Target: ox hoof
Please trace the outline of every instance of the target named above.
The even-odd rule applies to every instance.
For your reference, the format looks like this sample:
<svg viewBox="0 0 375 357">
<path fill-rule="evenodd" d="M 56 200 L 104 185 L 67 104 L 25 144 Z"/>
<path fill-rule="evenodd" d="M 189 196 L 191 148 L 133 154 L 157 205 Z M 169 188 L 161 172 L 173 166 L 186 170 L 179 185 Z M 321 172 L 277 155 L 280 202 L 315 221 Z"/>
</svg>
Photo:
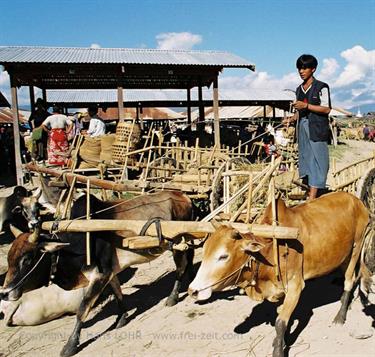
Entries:
<svg viewBox="0 0 375 357">
<path fill-rule="evenodd" d="M 165 304 L 166 306 L 170 307 L 176 305 L 178 302 L 178 297 L 171 297 L 170 295 L 167 299 L 167 300 Z"/>
<path fill-rule="evenodd" d="M 69 357 L 75 355 L 78 351 L 78 346 L 67 343 L 63 348 L 60 354 L 61 357 Z"/>
<path fill-rule="evenodd" d="M 338 314 L 337 314 L 333 321 L 334 324 L 339 325 L 344 325 L 345 321 L 346 321 L 345 317 L 343 317 L 340 313 Z"/>
<path fill-rule="evenodd" d="M 126 325 L 127 321 L 127 315 L 125 312 L 118 320 L 116 324 L 116 329 L 119 328 L 120 328 Z"/>
</svg>

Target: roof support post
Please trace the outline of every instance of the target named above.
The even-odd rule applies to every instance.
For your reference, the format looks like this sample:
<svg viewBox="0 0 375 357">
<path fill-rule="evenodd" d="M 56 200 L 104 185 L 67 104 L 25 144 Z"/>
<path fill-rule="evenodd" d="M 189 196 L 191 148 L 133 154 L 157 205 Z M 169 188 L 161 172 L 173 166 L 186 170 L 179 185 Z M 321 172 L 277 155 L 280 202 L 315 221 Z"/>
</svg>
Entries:
<svg viewBox="0 0 375 357">
<path fill-rule="evenodd" d="M 137 107 L 137 111 L 140 122 L 141 131 L 142 130 L 144 130 L 144 126 L 143 113 L 143 107 Z"/>
<path fill-rule="evenodd" d="M 219 104 L 218 83 L 218 77 L 216 77 L 213 82 L 213 101 L 214 121 L 214 131 L 215 147 L 220 148 L 221 148 L 220 135 L 220 127 L 219 108 Z"/>
<path fill-rule="evenodd" d="M 118 103 L 119 120 L 120 122 L 123 121 L 124 117 L 124 108 L 123 91 L 123 87 L 119 87 L 121 86 L 117 87 L 117 91 Z"/>
<path fill-rule="evenodd" d="M 203 100 L 202 87 L 200 84 L 198 88 L 198 92 L 199 110 L 199 120 L 204 122 L 205 120 L 205 116 Z"/>
<path fill-rule="evenodd" d="M 267 115 L 266 105 L 264 105 L 263 108 L 263 118 L 266 119 Z"/>
<path fill-rule="evenodd" d="M 35 108 L 35 97 L 34 88 L 33 86 L 29 86 L 29 92 L 30 102 L 31 112 L 34 112 Z"/>
<path fill-rule="evenodd" d="M 187 118 L 188 124 L 191 124 L 191 90 L 189 87 L 187 90 Z"/>
<path fill-rule="evenodd" d="M 44 103 L 47 103 L 47 96 L 46 89 L 42 88 L 42 96 Z"/>
<path fill-rule="evenodd" d="M 14 144 L 16 173 L 17 185 L 23 185 L 23 178 L 22 165 L 21 156 L 20 143 L 19 120 L 18 103 L 17 92 L 17 88 L 13 82 L 11 77 L 11 94 L 12 100 L 13 122 Z"/>
</svg>

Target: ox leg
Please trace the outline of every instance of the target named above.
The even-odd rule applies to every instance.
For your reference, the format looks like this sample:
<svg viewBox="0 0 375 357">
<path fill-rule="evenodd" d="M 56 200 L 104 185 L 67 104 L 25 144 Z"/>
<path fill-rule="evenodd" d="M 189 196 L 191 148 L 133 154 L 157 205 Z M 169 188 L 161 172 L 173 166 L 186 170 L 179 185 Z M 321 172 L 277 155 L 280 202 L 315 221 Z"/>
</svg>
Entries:
<svg viewBox="0 0 375 357">
<path fill-rule="evenodd" d="M 348 309 L 351 298 L 352 290 L 356 279 L 355 268 L 360 255 L 362 244 L 357 244 L 353 249 L 352 255 L 349 263 L 347 268 L 345 272 L 344 291 L 341 298 L 341 307 L 333 321 L 335 324 L 339 324 L 343 325 L 345 323 Z"/>
<path fill-rule="evenodd" d="M 64 357 L 68 357 L 72 356 L 78 352 L 78 350 L 80 335 L 83 324 L 87 317 L 91 309 L 95 302 L 102 292 L 112 277 L 110 274 L 104 275 L 101 274 L 98 278 L 94 280 L 85 295 L 80 305 L 77 313 L 76 322 L 74 329 L 67 342 L 61 351 L 60 356 Z"/>
<path fill-rule="evenodd" d="M 119 310 L 118 319 L 116 324 L 116 328 L 118 328 L 123 327 L 126 323 L 127 314 L 123 296 L 122 294 L 121 287 L 120 283 L 117 276 L 114 276 L 112 280 L 111 279 L 110 284 L 115 295 Z"/>
<path fill-rule="evenodd" d="M 193 265 L 194 249 L 189 249 L 185 251 L 181 251 L 173 250 L 173 257 L 176 267 L 176 278 L 173 289 L 166 302 L 166 306 L 174 306 L 178 301 L 178 297 L 179 291 L 184 277 L 188 272 L 189 278 L 192 278 L 193 272 Z"/>
<path fill-rule="evenodd" d="M 285 344 L 284 339 L 285 334 L 288 324 L 290 318 L 299 300 L 299 298 L 304 287 L 304 282 L 301 276 L 299 279 L 294 279 L 289 281 L 288 290 L 285 297 L 283 304 L 280 309 L 280 312 L 276 320 L 275 324 L 276 336 L 273 342 L 273 357 L 283 357 Z"/>
</svg>

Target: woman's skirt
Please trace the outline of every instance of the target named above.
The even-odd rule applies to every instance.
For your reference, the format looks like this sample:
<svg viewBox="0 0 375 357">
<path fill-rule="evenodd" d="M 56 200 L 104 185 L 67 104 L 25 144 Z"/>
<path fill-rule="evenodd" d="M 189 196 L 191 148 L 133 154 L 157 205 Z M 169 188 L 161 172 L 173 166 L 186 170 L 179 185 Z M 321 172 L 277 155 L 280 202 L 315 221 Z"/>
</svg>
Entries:
<svg viewBox="0 0 375 357">
<path fill-rule="evenodd" d="M 308 185 L 312 187 L 321 188 L 326 188 L 326 183 L 329 166 L 329 154 L 327 142 L 315 142 L 311 140 L 310 141 L 308 119 L 306 118 L 301 118 L 298 125 L 298 140 L 299 162 L 299 178 L 308 177 Z"/>
<path fill-rule="evenodd" d="M 54 165 L 64 166 L 67 161 L 67 155 L 69 147 L 67 139 L 67 135 L 64 129 L 52 129 L 49 134 L 48 151 L 48 160 L 49 164 Z"/>
</svg>

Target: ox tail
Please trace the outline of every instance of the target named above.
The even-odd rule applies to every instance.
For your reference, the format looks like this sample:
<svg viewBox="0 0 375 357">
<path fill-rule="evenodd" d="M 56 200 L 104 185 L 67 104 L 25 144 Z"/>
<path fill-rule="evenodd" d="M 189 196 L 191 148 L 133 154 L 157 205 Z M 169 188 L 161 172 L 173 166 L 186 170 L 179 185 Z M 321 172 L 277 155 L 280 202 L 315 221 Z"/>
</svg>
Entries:
<svg viewBox="0 0 375 357">
<path fill-rule="evenodd" d="M 371 217 L 370 221 L 365 231 L 364 236 L 364 241 L 361 252 L 359 272 L 360 284 L 359 289 L 359 293 L 362 304 L 366 306 L 370 304 L 369 295 L 375 293 L 373 286 L 375 282 L 373 279 L 375 272 L 375 230 L 374 232 L 375 225 L 375 221 L 374 217 Z"/>
</svg>

